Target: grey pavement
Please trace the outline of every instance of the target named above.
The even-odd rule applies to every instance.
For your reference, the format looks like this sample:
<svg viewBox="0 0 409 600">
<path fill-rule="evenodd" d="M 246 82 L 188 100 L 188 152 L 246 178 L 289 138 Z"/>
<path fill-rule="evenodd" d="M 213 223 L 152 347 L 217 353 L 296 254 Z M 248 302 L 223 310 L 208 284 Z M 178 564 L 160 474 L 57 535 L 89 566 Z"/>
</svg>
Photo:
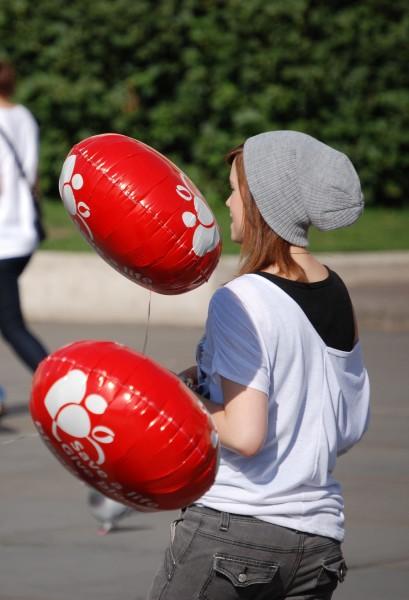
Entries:
<svg viewBox="0 0 409 600">
<path fill-rule="evenodd" d="M 9 415 L 4 419 L 0 432 L 1 472 L 0 513 L 0 600 L 140 600 L 144 598 L 168 538 L 168 525 L 175 513 L 135 514 L 121 522 L 119 530 L 104 537 L 97 536 L 97 524 L 86 507 L 86 488 L 62 467 L 35 435 L 27 410 L 30 376 L 0 341 L 0 381 L 8 390 Z M 399 317 L 389 322 L 382 318 L 361 326 L 361 336 L 372 385 L 372 420 L 369 432 L 361 443 L 340 459 L 335 473 L 343 484 L 346 503 L 347 533 L 344 549 L 349 567 L 347 578 L 334 597 L 339 600 L 407 600 L 409 596 L 409 368 L 409 331 L 399 327 Z M 119 341 L 138 350 L 142 349 L 145 333 L 144 325 L 53 323 L 41 322 L 33 325 L 52 350 L 71 341 L 82 339 L 107 339 Z M 201 332 L 201 328 L 161 326 L 150 328 L 147 353 L 170 369 L 178 370 L 193 362 L 195 344 Z M 363 305 L 375 300 L 380 288 L 359 291 Z M 395 302 L 402 291 L 384 291 L 386 301 Z"/>
<path fill-rule="evenodd" d="M 38 321 L 57 321 L 93 323 L 113 322 L 122 323 L 145 323 L 149 302 L 151 306 L 151 322 L 156 325 L 170 324 L 201 326 L 206 316 L 209 299 L 217 287 L 234 276 L 238 265 L 237 257 L 223 256 L 209 281 L 195 290 L 175 297 L 153 294 L 149 299 L 149 292 L 119 274 L 94 253 L 38 252 L 23 275 L 21 283 L 24 309 L 30 319 Z M 350 289 L 362 322 L 390 329 L 409 329 L 409 252 L 380 252 L 332 254 L 319 255 L 322 262 L 340 274 Z"/>
</svg>

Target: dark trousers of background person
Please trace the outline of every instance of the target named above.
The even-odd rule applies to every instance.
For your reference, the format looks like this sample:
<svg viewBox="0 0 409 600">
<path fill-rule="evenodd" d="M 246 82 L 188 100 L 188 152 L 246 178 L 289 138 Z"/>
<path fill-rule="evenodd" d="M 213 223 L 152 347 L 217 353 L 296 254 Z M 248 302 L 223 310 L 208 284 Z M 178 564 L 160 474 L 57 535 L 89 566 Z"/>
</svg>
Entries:
<svg viewBox="0 0 409 600">
<path fill-rule="evenodd" d="M 21 257 L 5 259 L 0 259 L 0 331 L 4 339 L 13 349 L 17 355 L 27 367 L 33 371 L 37 368 L 38 364 L 46 357 L 48 353 L 38 339 L 28 330 L 22 313 L 21 306 L 18 283 L 18 279 L 29 262 L 31 255 Z"/>
</svg>

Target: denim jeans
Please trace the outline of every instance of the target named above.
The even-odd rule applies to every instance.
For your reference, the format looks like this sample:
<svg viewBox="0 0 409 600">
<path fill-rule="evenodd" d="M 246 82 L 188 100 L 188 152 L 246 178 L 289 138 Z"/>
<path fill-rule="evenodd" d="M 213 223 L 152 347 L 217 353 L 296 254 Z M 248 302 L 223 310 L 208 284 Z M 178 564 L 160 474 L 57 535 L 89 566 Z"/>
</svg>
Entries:
<svg viewBox="0 0 409 600">
<path fill-rule="evenodd" d="M 28 330 L 22 313 L 20 299 L 18 284 L 18 279 L 27 265 L 31 257 L 31 255 L 21 257 L 5 259 L 0 259 L 0 331 L 4 339 L 13 349 L 18 356 L 30 370 L 34 371 L 43 358 L 47 357 L 47 352 L 38 339 Z"/>
<path fill-rule="evenodd" d="M 296 531 L 261 521 L 251 517 L 224 513 L 193 505 L 182 511 L 181 517 L 172 523 L 170 544 L 166 550 L 163 563 L 157 573 L 148 596 L 149 600 L 278 600 L 289 598 L 296 600 L 329 600 L 338 583 L 343 581 L 347 569 L 339 542 L 329 538 Z"/>
</svg>

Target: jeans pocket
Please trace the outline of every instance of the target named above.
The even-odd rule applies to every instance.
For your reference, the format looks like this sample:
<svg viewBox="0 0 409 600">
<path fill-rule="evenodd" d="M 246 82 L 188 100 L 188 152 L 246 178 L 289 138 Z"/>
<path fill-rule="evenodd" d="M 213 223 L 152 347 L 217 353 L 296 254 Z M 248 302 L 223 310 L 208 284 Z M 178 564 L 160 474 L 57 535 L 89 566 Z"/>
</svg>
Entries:
<svg viewBox="0 0 409 600">
<path fill-rule="evenodd" d="M 211 572 L 200 594 L 200 598 L 229 598 L 231 594 L 232 588 L 243 590 L 252 586 L 261 586 L 271 583 L 279 569 L 278 563 L 269 562 L 221 553 L 216 553 L 213 558 L 213 563 Z"/>
<path fill-rule="evenodd" d="M 343 582 L 345 578 L 348 569 L 345 561 L 342 555 L 335 555 L 337 556 L 329 557 L 322 562 L 321 569 L 318 576 L 318 587 L 327 587 L 335 589 L 339 583 Z"/>
<path fill-rule="evenodd" d="M 165 554 L 165 568 L 168 580 L 172 578 L 175 569 L 178 563 L 181 563 L 195 536 L 200 524 L 200 519 L 187 519 L 182 517 L 173 521 L 170 526 L 170 541 Z"/>
</svg>

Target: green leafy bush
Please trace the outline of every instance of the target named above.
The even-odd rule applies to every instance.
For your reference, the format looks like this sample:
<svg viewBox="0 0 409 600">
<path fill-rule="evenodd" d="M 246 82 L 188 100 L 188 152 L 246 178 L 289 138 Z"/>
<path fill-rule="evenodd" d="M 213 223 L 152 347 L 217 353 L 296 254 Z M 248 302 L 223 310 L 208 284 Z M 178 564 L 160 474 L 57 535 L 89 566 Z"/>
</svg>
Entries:
<svg viewBox="0 0 409 600">
<path fill-rule="evenodd" d="M 63 159 L 74 142 L 96 133 L 115 131 L 143 140 L 174 159 L 195 180 L 209 198 L 224 199 L 227 189 L 223 154 L 250 135 L 269 129 L 294 129 L 305 131 L 348 153 L 361 176 L 368 203 L 398 206 L 408 202 L 409 158 L 409 44 L 409 5 L 403 0 L 330 1 L 300 0 L 165 0 L 156 3 L 145 0 L 95 0 L 91 2 L 52 0 L 0 0 L 0 54 L 14 60 L 20 76 L 18 99 L 32 109 L 40 124 L 42 133 L 41 172 L 43 193 L 50 198 L 57 196 L 57 181 Z"/>
</svg>

